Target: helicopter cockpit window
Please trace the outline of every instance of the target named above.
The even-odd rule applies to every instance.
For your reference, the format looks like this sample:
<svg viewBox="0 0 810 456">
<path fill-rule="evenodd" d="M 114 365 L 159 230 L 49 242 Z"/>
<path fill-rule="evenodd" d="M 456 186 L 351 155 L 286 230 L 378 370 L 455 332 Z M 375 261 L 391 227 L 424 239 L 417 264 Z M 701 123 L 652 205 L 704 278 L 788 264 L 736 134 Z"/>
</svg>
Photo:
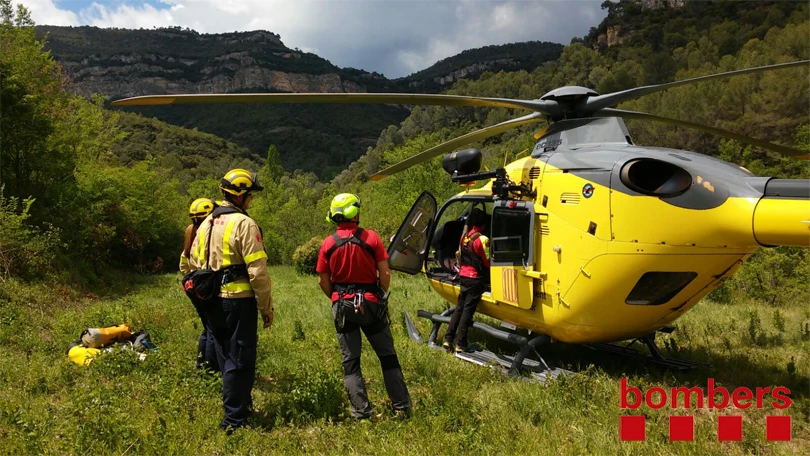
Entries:
<svg viewBox="0 0 810 456">
<path fill-rule="evenodd" d="M 502 206 L 494 208 L 491 235 L 492 265 L 524 265 L 532 262 L 532 228 L 533 212 L 531 206 L 527 204 L 519 207 Z"/>
</svg>

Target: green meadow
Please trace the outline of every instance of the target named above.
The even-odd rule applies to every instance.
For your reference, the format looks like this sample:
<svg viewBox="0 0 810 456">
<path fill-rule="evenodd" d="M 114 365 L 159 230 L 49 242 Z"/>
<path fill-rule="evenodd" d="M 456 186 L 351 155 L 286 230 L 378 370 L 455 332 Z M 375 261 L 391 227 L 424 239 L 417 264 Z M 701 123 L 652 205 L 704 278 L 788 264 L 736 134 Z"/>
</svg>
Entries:
<svg viewBox="0 0 810 456">
<path fill-rule="evenodd" d="M 404 309 L 414 318 L 418 308 L 438 312 L 449 306 L 430 291 L 424 277 L 394 276 L 392 297 L 393 333 L 413 402 L 413 414 L 404 420 L 390 414 L 378 361 L 366 343 L 362 363 L 372 402 L 383 417 L 372 423 L 351 420 L 342 383 L 342 368 L 328 303 L 312 277 L 298 276 L 290 267 L 271 267 L 277 316 L 270 331 L 260 331 L 257 374 L 253 393 L 256 412 L 249 427 L 227 436 L 217 428 L 222 414 L 219 378 L 199 373 L 193 366 L 200 324 L 175 275 L 122 276 L 117 287 L 99 296 L 8 281 L 0 295 L 0 454 L 528 454 L 799 454 L 810 448 L 808 345 L 810 341 L 810 311 L 805 307 L 765 308 L 755 302 L 722 304 L 704 301 L 679 321 L 676 333 L 661 338 L 669 355 L 712 363 L 713 368 L 679 372 L 575 346 L 556 344 L 541 350 L 547 361 L 579 374 L 545 386 L 467 363 L 408 340 L 400 314 Z M 694 442 L 670 442 L 668 434 L 669 410 L 619 410 L 619 382 L 622 377 L 645 391 L 651 387 L 706 386 L 708 377 L 725 387 L 787 386 L 793 405 L 783 412 L 770 408 L 768 399 L 763 409 L 675 411 L 696 416 Z M 69 362 L 65 349 L 86 328 L 123 323 L 148 332 L 159 348 L 141 362 L 133 352 L 119 351 L 100 356 L 86 368 Z M 647 415 L 646 442 L 620 442 L 618 424 L 622 414 Z M 768 414 L 791 414 L 793 435 L 791 442 L 766 442 L 765 421 Z M 717 442 L 716 426 L 718 414 L 741 414 L 744 428 L 742 442 Z M 474 332 L 470 339 L 498 352 L 513 353 L 514 348 Z M 425 338 L 431 328 L 426 321 L 416 321 Z M 479 320 L 498 323 L 478 315 Z"/>
</svg>

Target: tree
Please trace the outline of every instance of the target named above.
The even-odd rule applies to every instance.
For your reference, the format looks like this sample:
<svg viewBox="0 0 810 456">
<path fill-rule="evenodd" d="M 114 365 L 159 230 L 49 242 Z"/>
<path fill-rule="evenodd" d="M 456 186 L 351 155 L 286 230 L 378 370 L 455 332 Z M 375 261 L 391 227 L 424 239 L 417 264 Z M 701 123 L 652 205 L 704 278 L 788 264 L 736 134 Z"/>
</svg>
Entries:
<svg viewBox="0 0 810 456">
<path fill-rule="evenodd" d="M 40 207 L 56 204 L 65 185 L 72 180 L 73 158 L 63 144 L 53 143 L 51 137 L 60 121 L 67 115 L 68 96 L 63 88 L 63 79 L 58 65 L 48 54 L 42 51 L 43 43 L 36 39 L 30 13 L 20 5 L 14 13 L 9 0 L 0 0 L 0 122 L 2 126 L 0 141 L 0 179 L 4 184 L 4 191 L 6 195 L 22 198 L 35 197 Z"/>
<path fill-rule="evenodd" d="M 284 174 L 284 170 L 281 164 L 280 156 L 276 146 L 272 143 L 268 148 L 265 166 L 267 172 L 267 176 L 275 182 L 278 182 Z"/>
</svg>

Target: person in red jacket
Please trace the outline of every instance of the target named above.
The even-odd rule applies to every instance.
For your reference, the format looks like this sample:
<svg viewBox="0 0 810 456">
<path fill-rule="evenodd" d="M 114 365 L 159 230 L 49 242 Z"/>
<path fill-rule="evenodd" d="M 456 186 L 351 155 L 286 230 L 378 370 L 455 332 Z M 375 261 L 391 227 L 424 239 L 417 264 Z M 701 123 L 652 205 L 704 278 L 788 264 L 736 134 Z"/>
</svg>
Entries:
<svg viewBox="0 0 810 456">
<path fill-rule="evenodd" d="M 458 299 L 458 303 L 451 317 L 442 347 L 449 351 L 452 349 L 454 340 L 458 330 L 458 339 L 454 350 L 459 353 L 472 351 L 476 349 L 468 345 L 467 336 L 468 330 L 473 322 L 473 317 L 484 290 L 485 280 L 489 279 L 490 257 L 489 238 L 483 234 L 488 221 L 488 214 L 475 207 L 468 218 L 468 224 L 469 230 L 462 236 L 459 247 L 460 285 L 461 290 Z"/>
<path fill-rule="evenodd" d="M 387 253 L 377 232 L 358 227 L 360 200 L 355 194 L 340 194 L 333 199 L 327 219 L 337 225 L 336 232 L 323 240 L 319 255 L 316 270 L 319 275 L 319 285 L 326 296 L 330 298 L 344 370 L 344 383 L 351 405 L 352 416 L 358 419 L 369 419 L 372 414 L 361 370 L 360 361 L 362 341 L 360 331 L 364 333 L 379 359 L 383 373 L 384 383 L 395 413 L 407 416 L 411 405 L 409 395 L 395 349 L 387 315 L 387 293 L 391 279 Z"/>
</svg>

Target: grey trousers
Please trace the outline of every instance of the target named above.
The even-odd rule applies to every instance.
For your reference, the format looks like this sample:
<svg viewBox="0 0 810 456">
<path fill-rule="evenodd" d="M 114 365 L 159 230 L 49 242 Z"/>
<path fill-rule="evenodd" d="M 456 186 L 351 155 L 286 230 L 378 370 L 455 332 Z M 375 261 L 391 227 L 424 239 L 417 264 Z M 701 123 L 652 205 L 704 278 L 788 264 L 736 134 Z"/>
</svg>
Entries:
<svg viewBox="0 0 810 456">
<path fill-rule="evenodd" d="M 389 325 L 381 322 L 368 312 L 365 316 L 356 318 L 354 322 L 346 321 L 343 328 L 336 327 L 338 341 L 340 346 L 344 371 L 344 383 L 351 405 L 351 412 L 353 417 L 360 419 L 369 418 L 372 413 L 372 408 L 369 402 L 361 370 L 360 361 L 362 343 L 361 330 L 365 335 L 380 361 L 387 393 L 391 401 L 393 410 L 409 411 L 411 405 L 410 398 L 394 346 L 392 336 Z M 337 304 L 333 304 L 333 317 L 336 312 Z"/>
</svg>

